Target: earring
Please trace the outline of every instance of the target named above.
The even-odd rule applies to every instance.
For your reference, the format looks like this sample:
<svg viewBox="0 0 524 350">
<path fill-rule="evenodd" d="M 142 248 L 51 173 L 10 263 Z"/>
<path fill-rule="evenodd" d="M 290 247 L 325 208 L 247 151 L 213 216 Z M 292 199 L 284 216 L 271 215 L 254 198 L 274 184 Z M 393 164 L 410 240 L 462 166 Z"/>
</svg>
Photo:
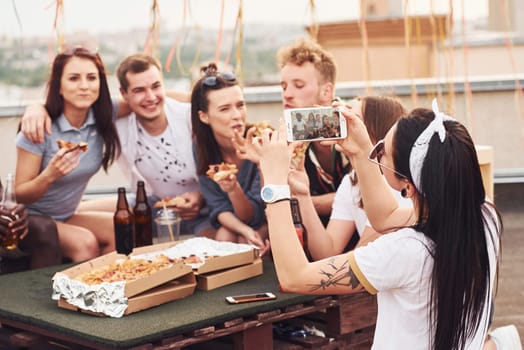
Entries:
<svg viewBox="0 0 524 350">
<path fill-rule="evenodd" d="M 406 198 L 408 193 L 407 194 L 407 189 L 405 188 L 404 187 L 401 191 L 401 196 L 404 198 Z"/>
</svg>

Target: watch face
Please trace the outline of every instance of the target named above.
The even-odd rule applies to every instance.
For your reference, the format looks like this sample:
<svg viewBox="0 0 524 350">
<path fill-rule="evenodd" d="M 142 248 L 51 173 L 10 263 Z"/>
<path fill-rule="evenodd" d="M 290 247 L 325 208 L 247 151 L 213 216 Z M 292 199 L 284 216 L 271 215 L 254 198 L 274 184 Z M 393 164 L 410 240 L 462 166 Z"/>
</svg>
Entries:
<svg viewBox="0 0 524 350">
<path fill-rule="evenodd" d="M 272 199 L 274 194 L 272 189 L 268 187 L 264 187 L 262 190 L 261 196 L 264 201 L 268 201 Z"/>
</svg>

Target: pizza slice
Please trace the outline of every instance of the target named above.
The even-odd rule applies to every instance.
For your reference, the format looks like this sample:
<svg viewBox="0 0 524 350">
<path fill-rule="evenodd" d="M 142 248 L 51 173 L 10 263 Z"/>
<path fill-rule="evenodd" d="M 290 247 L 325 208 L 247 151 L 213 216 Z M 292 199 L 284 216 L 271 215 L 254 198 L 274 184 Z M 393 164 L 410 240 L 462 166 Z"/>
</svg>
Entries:
<svg viewBox="0 0 524 350">
<path fill-rule="evenodd" d="M 67 153 L 78 149 L 79 150 L 83 152 L 87 152 L 88 148 L 88 144 L 85 142 L 75 143 L 68 141 L 60 139 L 59 140 L 58 138 L 57 143 L 60 149 L 65 148 Z"/>
<path fill-rule="evenodd" d="M 309 143 L 310 142 L 300 142 L 299 144 L 295 145 L 291 161 L 291 165 L 295 168 L 299 168 L 300 165 L 305 157 L 305 154 L 307 150 Z"/>
<path fill-rule="evenodd" d="M 209 165 L 209 168 L 206 174 L 208 177 L 217 182 L 220 181 L 227 179 L 230 175 L 238 173 L 238 169 L 236 165 L 223 162 L 222 163 Z"/>
<path fill-rule="evenodd" d="M 184 204 L 186 203 L 186 199 L 180 196 L 176 196 L 171 198 L 167 197 L 163 198 L 163 200 L 158 201 L 153 204 L 154 208 L 163 208 L 164 206 L 171 207 Z"/>
<path fill-rule="evenodd" d="M 252 128 L 250 127 L 255 127 L 256 129 L 254 133 L 255 138 L 256 137 L 260 137 L 266 128 L 267 129 L 274 130 L 269 121 L 258 121 L 260 122 L 256 122 L 250 125 L 248 125 L 248 129 Z"/>
<path fill-rule="evenodd" d="M 123 281 L 128 282 L 149 276 L 159 271 L 170 267 L 179 261 L 172 259 L 163 254 L 161 254 L 152 260 L 140 259 L 141 258 L 132 259 L 128 258 L 122 261 L 116 261 L 76 276 L 74 279 L 78 280 L 90 285 L 95 284 L 100 284 L 104 282 L 112 282 Z"/>
</svg>

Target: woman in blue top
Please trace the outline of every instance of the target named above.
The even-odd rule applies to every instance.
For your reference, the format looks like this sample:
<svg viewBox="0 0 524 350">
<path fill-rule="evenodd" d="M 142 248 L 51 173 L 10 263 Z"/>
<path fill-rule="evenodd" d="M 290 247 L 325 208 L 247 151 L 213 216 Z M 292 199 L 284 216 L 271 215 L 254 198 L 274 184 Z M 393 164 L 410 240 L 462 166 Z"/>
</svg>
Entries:
<svg viewBox="0 0 524 350">
<path fill-rule="evenodd" d="M 206 67 L 201 68 L 205 75 L 194 84 L 191 97 L 191 111 L 192 127 L 195 139 L 197 162 L 197 171 L 203 194 L 210 209 L 210 221 L 216 229 L 215 240 L 252 244 L 258 247 L 262 254 L 268 249 L 267 232 L 267 227 L 265 223 L 264 207 L 260 197 L 260 176 L 256 164 L 248 160 L 243 160 L 238 154 L 232 140 L 237 134 L 244 135 L 246 128 L 246 108 L 243 93 L 234 75 L 230 73 L 218 73 L 215 63 L 211 63 Z M 217 164 L 222 162 L 233 164 L 239 169 L 238 173 L 218 182 L 213 181 L 205 174 L 210 165 Z"/>
<path fill-rule="evenodd" d="M 112 212 L 76 212 L 87 184 L 93 175 L 102 167 L 106 170 L 120 151 L 118 136 L 112 120 L 113 109 L 106 78 L 104 66 L 99 55 L 78 47 L 58 54 L 54 60 L 49 80 L 45 107 L 52 120 L 52 134 L 45 134 L 44 143 L 34 144 L 21 133 L 17 134 L 17 162 L 15 184 L 16 195 L 19 202 L 26 204 L 30 213 L 49 215 L 57 222 L 58 234 L 63 255 L 73 261 L 83 261 L 114 250 L 114 241 Z M 65 149 L 60 149 L 57 143 L 58 138 L 75 143 L 87 142 L 88 149 L 85 153 L 78 150 L 69 152 Z"/>
</svg>

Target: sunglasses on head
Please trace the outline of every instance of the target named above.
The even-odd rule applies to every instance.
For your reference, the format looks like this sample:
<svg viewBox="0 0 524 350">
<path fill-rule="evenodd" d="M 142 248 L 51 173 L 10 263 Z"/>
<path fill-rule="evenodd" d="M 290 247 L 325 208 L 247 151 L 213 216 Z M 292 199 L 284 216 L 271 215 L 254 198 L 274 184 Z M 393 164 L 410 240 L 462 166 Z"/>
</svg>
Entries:
<svg viewBox="0 0 524 350">
<path fill-rule="evenodd" d="M 215 74 L 207 75 L 202 81 L 203 84 L 209 87 L 213 87 L 217 85 L 217 77 L 220 77 L 227 81 L 234 81 L 236 80 L 236 76 L 232 73 L 217 73 Z"/>
<path fill-rule="evenodd" d="M 404 175 L 400 173 L 394 169 L 387 166 L 383 165 L 380 161 L 385 152 L 385 144 L 384 140 L 379 140 L 375 145 L 371 151 L 368 157 L 368 160 L 378 165 L 381 172 L 383 175 L 383 171 L 382 168 L 385 168 L 393 172 L 399 176 L 399 177 L 407 179 L 407 176 Z"/>
</svg>

